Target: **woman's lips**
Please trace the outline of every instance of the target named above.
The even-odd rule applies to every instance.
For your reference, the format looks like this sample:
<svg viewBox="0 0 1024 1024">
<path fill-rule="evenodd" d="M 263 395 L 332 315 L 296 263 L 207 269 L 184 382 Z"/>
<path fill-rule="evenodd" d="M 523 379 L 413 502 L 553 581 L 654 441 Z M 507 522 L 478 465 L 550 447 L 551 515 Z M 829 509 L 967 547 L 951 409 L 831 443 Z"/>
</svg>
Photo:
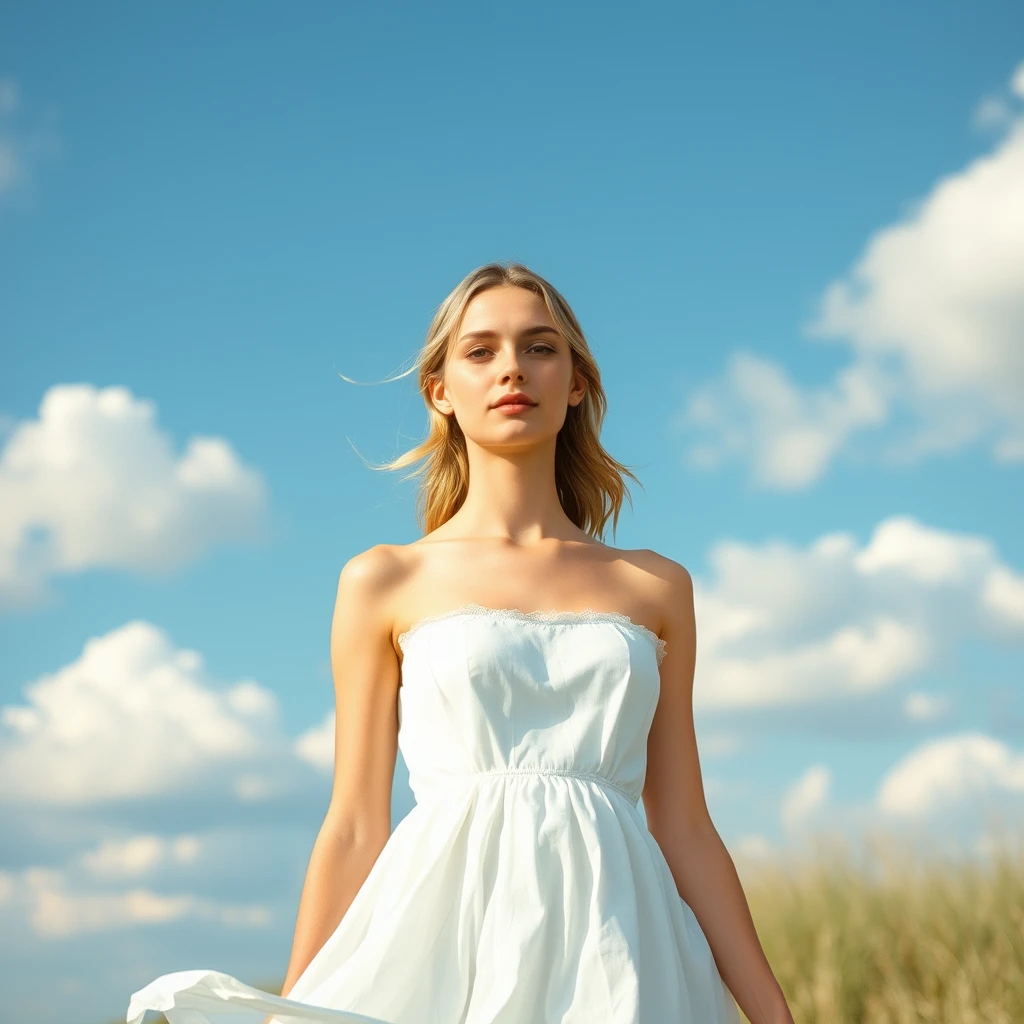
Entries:
<svg viewBox="0 0 1024 1024">
<path fill-rule="evenodd" d="M 504 403 L 494 407 L 497 411 L 512 414 L 524 412 L 535 407 L 535 405 L 523 403 Z"/>
</svg>

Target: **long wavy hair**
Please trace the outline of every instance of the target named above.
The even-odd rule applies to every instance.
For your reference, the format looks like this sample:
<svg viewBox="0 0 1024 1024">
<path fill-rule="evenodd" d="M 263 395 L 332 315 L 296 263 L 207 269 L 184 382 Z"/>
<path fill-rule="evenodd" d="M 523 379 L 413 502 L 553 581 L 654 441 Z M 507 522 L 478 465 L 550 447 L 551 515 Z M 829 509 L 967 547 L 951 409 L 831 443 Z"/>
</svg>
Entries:
<svg viewBox="0 0 1024 1024">
<path fill-rule="evenodd" d="M 416 506 L 417 522 L 426 535 L 450 519 L 465 501 L 469 485 L 469 463 L 465 436 L 455 417 L 439 412 L 429 397 L 432 384 L 442 378 L 449 352 L 467 305 L 478 293 L 495 286 L 510 285 L 527 289 L 541 297 L 560 333 L 569 344 L 573 364 L 587 383 L 584 397 L 577 405 L 568 407 L 565 423 L 557 435 L 555 458 L 556 488 L 563 511 L 578 528 L 601 540 L 610 516 L 614 535 L 624 497 L 633 502 L 623 478 L 627 475 L 640 484 L 636 476 L 602 447 L 599 437 L 608 402 L 594 357 L 577 318 L 566 300 L 548 281 L 521 264 L 493 262 L 470 272 L 438 307 L 413 368 L 389 380 L 396 380 L 418 368 L 419 388 L 427 409 L 430 429 L 422 442 L 393 460 L 377 465 L 366 463 L 376 470 L 394 471 L 416 463 L 423 464 L 405 479 L 422 475 Z"/>
</svg>

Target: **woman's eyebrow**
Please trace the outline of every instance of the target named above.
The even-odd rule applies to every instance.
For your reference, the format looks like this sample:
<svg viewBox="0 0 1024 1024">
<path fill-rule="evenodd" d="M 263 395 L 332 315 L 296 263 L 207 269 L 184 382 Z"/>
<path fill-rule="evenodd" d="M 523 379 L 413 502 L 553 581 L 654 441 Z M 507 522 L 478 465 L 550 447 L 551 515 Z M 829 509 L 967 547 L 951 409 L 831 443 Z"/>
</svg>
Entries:
<svg viewBox="0 0 1024 1024">
<path fill-rule="evenodd" d="M 520 337 L 527 337 L 543 333 L 550 333 L 558 335 L 559 332 L 553 327 L 546 325 L 537 325 L 525 329 L 520 333 Z M 459 342 L 471 339 L 492 338 L 497 336 L 497 332 L 490 330 L 485 329 L 468 332 L 460 337 Z"/>
</svg>

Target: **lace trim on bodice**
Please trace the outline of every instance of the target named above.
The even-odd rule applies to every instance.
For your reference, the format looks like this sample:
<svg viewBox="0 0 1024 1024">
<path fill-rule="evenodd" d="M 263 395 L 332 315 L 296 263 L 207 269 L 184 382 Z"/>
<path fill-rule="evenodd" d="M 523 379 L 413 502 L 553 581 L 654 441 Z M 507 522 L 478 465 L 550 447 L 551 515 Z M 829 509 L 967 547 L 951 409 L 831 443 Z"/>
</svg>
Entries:
<svg viewBox="0 0 1024 1024">
<path fill-rule="evenodd" d="M 621 612 L 586 609 L 575 611 L 545 610 L 525 611 L 513 608 L 495 608 L 471 602 L 443 612 L 421 618 L 398 636 L 397 641 L 404 653 L 406 641 L 421 628 L 430 624 L 450 618 L 474 615 L 507 621 L 533 621 L 554 624 L 565 624 L 599 622 L 612 622 L 636 631 L 647 638 L 654 645 L 657 662 L 660 665 L 666 653 L 667 642 L 647 627 L 634 621 L 627 615 Z"/>
</svg>

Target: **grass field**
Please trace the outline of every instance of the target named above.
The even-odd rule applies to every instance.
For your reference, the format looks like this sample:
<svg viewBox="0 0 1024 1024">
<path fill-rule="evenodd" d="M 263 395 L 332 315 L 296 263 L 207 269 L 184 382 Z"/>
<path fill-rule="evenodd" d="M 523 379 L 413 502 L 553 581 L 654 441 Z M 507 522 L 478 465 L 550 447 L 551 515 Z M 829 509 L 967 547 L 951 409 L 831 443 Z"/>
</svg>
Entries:
<svg viewBox="0 0 1024 1024">
<path fill-rule="evenodd" d="M 891 840 L 873 839 L 857 857 L 841 844 L 820 841 L 809 856 L 782 864 L 761 863 L 743 874 L 744 885 L 763 946 L 799 1024 L 1024 1024 L 1024 844 L 1012 837 L 995 839 L 985 861 L 922 859 Z"/>
</svg>

